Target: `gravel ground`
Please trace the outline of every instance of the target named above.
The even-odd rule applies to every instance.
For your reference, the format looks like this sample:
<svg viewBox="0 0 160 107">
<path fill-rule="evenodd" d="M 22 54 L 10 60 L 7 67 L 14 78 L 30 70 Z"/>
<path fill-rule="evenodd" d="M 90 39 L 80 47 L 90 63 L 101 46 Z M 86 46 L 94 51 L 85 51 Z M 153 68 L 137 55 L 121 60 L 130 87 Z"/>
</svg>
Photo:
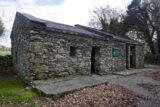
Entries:
<svg viewBox="0 0 160 107">
<path fill-rule="evenodd" d="M 127 89 L 133 92 L 137 95 L 142 95 L 148 98 L 148 100 L 140 99 L 136 102 L 137 106 L 144 107 L 159 107 L 160 103 L 160 72 L 145 72 L 135 75 L 129 76 L 122 78 L 115 79 L 111 81 L 111 83 L 122 86 Z"/>
<path fill-rule="evenodd" d="M 31 105 L 34 107 L 40 107 L 38 106 L 47 107 L 118 107 L 159 107 L 160 103 L 160 72 L 143 72 L 145 73 L 140 73 L 138 74 L 120 78 L 115 79 L 110 81 L 110 83 L 97 86 L 90 88 L 86 88 L 80 91 L 74 92 L 76 93 L 69 94 L 55 101 L 51 99 L 43 100 L 37 99 L 33 99 L 34 101 L 35 102 Z M 30 103 L 19 103 L 12 102 L 8 103 L 4 103 L 0 104 L 0 107 L 26 107 L 30 106 Z"/>
<path fill-rule="evenodd" d="M 147 72 L 145 73 L 144 74 L 144 75 L 150 77 L 155 80 L 160 81 L 160 72 L 155 72 L 151 73 Z"/>
<path fill-rule="evenodd" d="M 143 65 L 148 68 L 160 69 L 160 65 L 151 64 L 147 64 L 147 63 Z"/>
</svg>

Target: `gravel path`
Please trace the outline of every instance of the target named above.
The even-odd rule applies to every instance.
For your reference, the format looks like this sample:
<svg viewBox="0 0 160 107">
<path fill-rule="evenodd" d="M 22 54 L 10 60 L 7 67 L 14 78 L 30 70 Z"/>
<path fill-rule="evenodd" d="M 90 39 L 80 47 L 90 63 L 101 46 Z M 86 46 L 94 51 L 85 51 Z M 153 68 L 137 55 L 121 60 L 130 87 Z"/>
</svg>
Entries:
<svg viewBox="0 0 160 107">
<path fill-rule="evenodd" d="M 108 84 L 99 85 L 94 87 L 88 88 L 84 88 L 84 89 L 65 96 L 55 101 L 55 100 L 50 99 L 46 98 L 44 99 L 38 98 L 32 100 L 34 101 L 33 106 L 52 107 L 118 107 L 146 107 L 160 107 L 160 72 L 154 72 L 159 70 L 160 71 L 160 66 L 151 65 L 147 65 L 147 67 L 151 68 L 151 70 L 133 75 L 129 76 L 125 76 L 111 80 Z M 5 103 L 0 103 L 0 107 L 21 107 L 21 106 L 25 107 L 29 107 L 31 103 L 25 102 L 27 103 L 19 103 L 13 102 L 7 103 L 3 102 Z"/>
<path fill-rule="evenodd" d="M 136 106 L 135 102 L 138 101 L 139 98 L 133 92 L 126 89 L 120 86 L 119 86 L 109 83 L 110 84 L 105 84 L 90 88 L 86 88 L 80 91 L 78 91 L 74 93 L 67 95 L 55 101 L 51 99 L 45 100 L 38 100 L 34 102 L 33 107 L 38 105 L 44 107 L 118 107 L 116 106 L 123 107 L 136 107 Z M 0 107 L 21 107 L 23 104 L 23 107 L 29 107 L 29 103 L 12 103 L 8 104 L 6 103 L 2 103 L 1 105 L 0 103 Z"/>
<path fill-rule="evenodd" d="M 153 69 L 157 68 L 160 69 L 160 65 L 148 64 L 144 64 L 145 67 L 150 68 L 155 68 Z"/>
<path fill-rule="evenodd" d="M 142 99 L 137 102 L 138 105 L 142 107 L 159 107 L 160 103 L 160 81 L 156 80 L 150 76 L 148 76 L 152 74 L 153 73 L 149 73 L 148 72 L 146 76 L 145 73 L 140 73 L 142 74 L 138 74 L 130 76 L 125 77 L 112 80 L 110 82 L 114 84 L 122 86 L 127 89 L 134 92 L 137 95 L 146 97 L 150 98 L 148 100 L 144 100 Z M 160 72 L 159 75 L 160 77 Z"/>
</svg>

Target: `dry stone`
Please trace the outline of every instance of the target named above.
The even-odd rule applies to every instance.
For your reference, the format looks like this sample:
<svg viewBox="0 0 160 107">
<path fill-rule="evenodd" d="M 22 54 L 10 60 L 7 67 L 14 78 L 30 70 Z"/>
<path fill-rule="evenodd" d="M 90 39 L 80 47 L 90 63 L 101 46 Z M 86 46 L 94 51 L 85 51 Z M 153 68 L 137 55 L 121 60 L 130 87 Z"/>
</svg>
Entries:
<svg viewBox="0 0 160 107">
<path fill-rule="evenodd" d="M 12 46 L 13 63 L 18 75 L 23 79 L 29 81 L 40 79 L 45 79 L 54 78 L 57 76 L 80 75 L 91 75 L 92 66 L 93 64 L 96 70 L 96 73 L 102 74 L 106 74 L 109 72 L 117 71 L 126 69 L 126 46 L 129 45 L 135 46 L 135 54 L 136 68 L 143 67 L 144 62 L 143 61 L 144 54 L 143 53 L 143 44 L 138 43 L 133 41 L 134 40 L 127 39 L 123 37 L 115 38 L 117 36 L 115 35 L 104 32 L 100 34 L 101 31 L 95 30 L 92 32 L 90 27 L 90 31 L 82 28 L 69 26 L 52 22 L 41 20 L 29 15 L 21 13 L 17 13 L 16 16 L 11 34 Z M 92 51 L 95 47 L 95 52 L 96 58 L 95 65 L 91 62 L 92 58 Z M 113 56 L 113 49 L 119 49 L 119 56 Z M 123 38 L 120 41 L 119 38 Z"/>
<path fill-rule="evenodd" d="M 0 56 L 0 71 L 1 69 L 5 69 L 11 67 L 12 67 L 13 63 L 12 65 L 12 56 L 10 55 L 6 55 L 8 56 Z"/>
</svg>

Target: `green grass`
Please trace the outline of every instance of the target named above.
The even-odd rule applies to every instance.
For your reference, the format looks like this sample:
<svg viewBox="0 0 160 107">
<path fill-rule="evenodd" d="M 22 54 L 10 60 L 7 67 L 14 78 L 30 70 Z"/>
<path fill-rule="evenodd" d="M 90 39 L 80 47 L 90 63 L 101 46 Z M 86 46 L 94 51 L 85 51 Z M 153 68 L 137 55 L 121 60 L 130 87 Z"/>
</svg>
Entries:
<svg viewBox="0 0 160 107">
<path fill-rule="evenodd" d="M 11 55 L 11 52 L 0 52 L 0 56 L 2 56 Z"/>
<path fill-rule="evenodd" d="M 1 77 L 0 75 L 0 103 L 5 102 L 27 102 L 31 103 L 33 102 L 33 98 L 37 95 L 32 91 L 30 90 L 26 91 L 22 91 L 22 89 L 26 88 L 25 87 L 21 81 L 22 80 L 20 80 L 17 78 L 9 76 L 11 77 Z"/>
</svg>

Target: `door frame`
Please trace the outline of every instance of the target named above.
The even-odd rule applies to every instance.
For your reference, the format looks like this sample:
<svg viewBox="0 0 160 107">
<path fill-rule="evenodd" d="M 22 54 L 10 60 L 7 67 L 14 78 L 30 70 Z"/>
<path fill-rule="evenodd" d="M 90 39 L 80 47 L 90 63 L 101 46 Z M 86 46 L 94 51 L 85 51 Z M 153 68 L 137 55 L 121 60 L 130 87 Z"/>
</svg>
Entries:
<svg viewBox="0 0 160 107">
<path fill-rule="evenodd" d="M 101 65 L 98 63 L 100 63 L 98 59 L 96 58 L 100 58 L 100 47 L 93 46 L 91 52 L 91 73 L 94 74 L 98 74 L 99 73 L 99 69 L 97 68 Z"/>
</svg>

